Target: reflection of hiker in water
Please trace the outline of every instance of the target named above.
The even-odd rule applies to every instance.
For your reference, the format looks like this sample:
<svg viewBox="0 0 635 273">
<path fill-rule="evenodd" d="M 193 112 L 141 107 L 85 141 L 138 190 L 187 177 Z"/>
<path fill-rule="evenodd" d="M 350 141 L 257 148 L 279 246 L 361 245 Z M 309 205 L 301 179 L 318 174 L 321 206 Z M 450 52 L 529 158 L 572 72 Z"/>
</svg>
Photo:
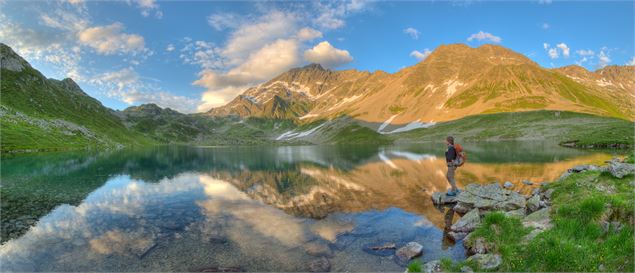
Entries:
<svg viewBox="0 0 635 273">
<path fill-rule="evenodd" d="M 458 187 L 457 189 L 455 178 L 454 179 L 456 169 L 460 166 L 462 166 L 465 161 L 465 156 L 462 147 L 458 144 L 455 145 L 453 136 L 448 136 L 446 139 L 447 149 L 445 153 L 447 166 L 448 168 L 447 172 L 446 177 L 448 181 L 451 186 L 451 188 L 447 193 L 448 196 L 455 196 L 459 191 Z"/>
<path fill-rule="evenodd" d="M 443 239 L 442 246 L 444 250 L 449 246 L 453 246 L 455 242 L 453 238 L 449 236 L 449 232 L 451 231 L 451 227 L 453 223 L 454 214 L 454 210 L 450 207 L 445 209 L 444 218 L 444 223 L 445 225 L 443 231 Z"/>
</svg>

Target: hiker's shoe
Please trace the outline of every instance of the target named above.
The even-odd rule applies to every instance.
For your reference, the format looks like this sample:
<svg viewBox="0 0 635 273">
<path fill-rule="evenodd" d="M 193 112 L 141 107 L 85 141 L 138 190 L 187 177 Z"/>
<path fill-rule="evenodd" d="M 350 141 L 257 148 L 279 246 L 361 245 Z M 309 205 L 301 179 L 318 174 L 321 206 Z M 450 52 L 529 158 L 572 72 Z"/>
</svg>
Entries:
<svg viewBox="0 0 635 273">
<path fill-rule="evenodd" d="M 448 196 L 456 196 L 456 192 L 451 190 L 450 190 L 445 194 Z"/>
</svg>

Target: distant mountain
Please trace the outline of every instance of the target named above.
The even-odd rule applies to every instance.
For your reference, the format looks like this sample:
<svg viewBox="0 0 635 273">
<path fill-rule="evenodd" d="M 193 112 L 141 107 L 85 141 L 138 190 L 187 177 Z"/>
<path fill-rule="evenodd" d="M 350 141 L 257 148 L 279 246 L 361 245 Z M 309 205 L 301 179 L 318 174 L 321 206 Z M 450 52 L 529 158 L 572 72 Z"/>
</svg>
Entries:
<svg viewBox="0 0 635 273">
<path fill-rule="evenodd" d="M 1 91 L 0 110 L 2 134 L 1 141 L 2 150 L 63 149 L 70 147 L 115 147 L 127 145 L 145 144 L 153 142 L 135 132 L 128 130 L 117 115 L 110 109 L 103 106 L 100 102 L 84 93 L 78 85 L 70 78 L 62 80 L 48 79 L 32 67 L 9 47 L 0 43 Z"/>
<path fill-rule="evenodd" d="M 353 70 L 331 71 L 314 64 L 301 68 L 293 69 L 265 83 L 247 90 L 227 105 L 210 110 L 206 115 L 217 116 L 235 115 L 242 117 L 282 117 L 308 121 L 333 118 L 344 115 L 352 117 L 366 126 L 377 129 L 393 124 L 409 124 L 413 127 L 425 127 L 428 123 L 454 120 L 473 115 L 490 113 L 541 110 L 564 110 L 633 120 L 635 70 L 631 67 L 612 66 L 593 72 L 580 68 L 545 69 L 521 54 L 500 46 L 486 45 L 474 48 L 461 44 L 439 46 L 425 61 L 391 74 L 380 71 L 372 73 Z"/>
</svg>

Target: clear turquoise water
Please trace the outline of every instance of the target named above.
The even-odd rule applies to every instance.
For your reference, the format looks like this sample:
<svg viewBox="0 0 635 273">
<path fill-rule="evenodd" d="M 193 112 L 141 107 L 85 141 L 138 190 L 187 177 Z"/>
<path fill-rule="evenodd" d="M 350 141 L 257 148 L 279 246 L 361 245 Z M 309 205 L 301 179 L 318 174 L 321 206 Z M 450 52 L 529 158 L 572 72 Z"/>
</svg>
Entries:
<svg viewBox="0 0 635 273">
<path fill-rule="evenodd" d="M 444 179 L 443 146 L 435 145 L 381 147 L 353 146 L 233 147 L 158 147 L 150 149 L 103 152 L 52 153 L 3 157 L 1 173 L 2 215 L 2 244 L 0 251 L 1 271 L 199 271 L 226 268 L 248 271 L 306 271 L 311 262 L 326 258 L 332 271 L 403 271 L 404 266 L 395 262 L 390 251 L 375 254 L 366 247 L 393 241 L 398 247 L 412 240 L 425 246 L 421 261 L 443 258 L 464 259 L 463 242 L 452 242 L 444 237 L 444 229 L 458 218 L 447 209 L 433 207 L 429 197 L 432 192 L 448 188 Z M 613 156 L 611 152 L 594 152 L 563 148 L 549 143 L 508 143 L 466 144 L 469 162 L 458 171 L 459 184 L 512 181 L 519 191 L 525 192 L 545 181 L 554 180 L 561 172 L 574 165 L 600 162 Z M 533 186 L 522 184 L 523 179 L 535 182 Z"/>
</svg>

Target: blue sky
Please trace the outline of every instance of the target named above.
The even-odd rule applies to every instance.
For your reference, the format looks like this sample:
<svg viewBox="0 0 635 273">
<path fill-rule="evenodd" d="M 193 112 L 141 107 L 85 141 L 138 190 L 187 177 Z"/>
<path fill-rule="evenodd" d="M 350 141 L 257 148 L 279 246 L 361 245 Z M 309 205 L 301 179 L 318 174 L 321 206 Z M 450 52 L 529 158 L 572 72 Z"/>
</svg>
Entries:
<svg viewBox="0 0 635 273">
<path fill-rule="evenodd" d="M 148 0 L 132 1 L 104 1 L 70 0 L 45 2 L 0 0 L 0 41 L 9 45 L 48 77 L 59 78 L 72 77 L 90 95 L 100 100 L 104 105 L 116 109 L 152 102 L 184 112 L 199 112 L 224 104 L 248 87 L 261 83 L 291 68 L 315 62 L 332 69 L 384 70 L 391 73 L 422 60 L 439 45 L 451 43 L 465 43 L 473 47 L 487 43 L 499 44 L 521 53 L 547 68 L 575 64 L 594 70 L 607 65 L 634 64 L 634 1 L 457 1 L 369 2 L 358 0 L 342 2 L 277 1 L 273 2 L 165 1 Z"/>
</svg>

